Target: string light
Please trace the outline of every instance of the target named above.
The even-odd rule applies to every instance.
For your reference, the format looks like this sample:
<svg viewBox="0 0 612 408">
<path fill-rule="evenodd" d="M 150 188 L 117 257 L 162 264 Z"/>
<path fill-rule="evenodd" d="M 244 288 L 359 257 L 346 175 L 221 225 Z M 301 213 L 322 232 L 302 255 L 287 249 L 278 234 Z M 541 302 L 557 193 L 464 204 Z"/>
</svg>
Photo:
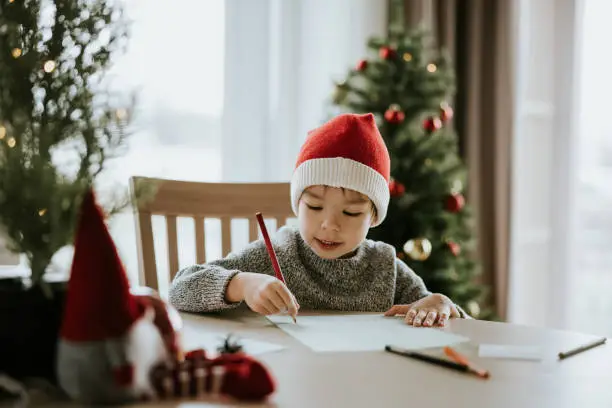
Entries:
<svg viewBox="0 0 612 408">
<path fill-rule="evenodd" d="M 9 3 L 12 3 L 16 0 L 9 0 Z"/>
<path fill-rule="evenodd" d="M 39 216 L 43 217 L 42 216 L 47 212 L 47 209 L 42 209 L 38 211 Z"/>
<path fill-rule="evenodd" d="M 117 119 L 122 120 L 126 118 L 127 118 L 127 110 L 125 109 L 117 109 L 115 113 Z"/>
<path fill-rule="evenodd" d="M 462 181 L 460 180 L 456 180 L 453 182 L 452 191 L 456 193 L 460 193 L 462 191 L 463 187 Z"/>
<path fill-rule="evenodd" d="M 6 135 L 7 132 L 5 127 L 4 126 L 0 126 L 0 140 L 4 139 Z"/>
<path fill-rule="evenodd" d="M 16 143 L 16 140 L 12 137 L 7 140 L 7 145 L 11 148 L 15 147 Z"/>
<path fill-rule="evenodd" d="M 22 50 L 19 48 L 14 48 L 11 53 L 14 58 L 19 58 L 22 54 Z"/>
<path fill-rule="evenodd" d="M 412 55 L 409 53 L 407 52 L 403 54 L 403 59 L 408 62 L 412 60 Z"/>
<path fill-rule="evenodd" d="M 46 73 L 50 73 L 56 68 L 56 64 L 55 61 L 51 60 L 45 62 L 43 68 Z"/>
<path fill-rule="evenodd" d="M 437 70 L 437 66 L 435 64 L 431 63 L 427 65 L 427 70 L 431 73 L 435 72 Z"/>
</svg>

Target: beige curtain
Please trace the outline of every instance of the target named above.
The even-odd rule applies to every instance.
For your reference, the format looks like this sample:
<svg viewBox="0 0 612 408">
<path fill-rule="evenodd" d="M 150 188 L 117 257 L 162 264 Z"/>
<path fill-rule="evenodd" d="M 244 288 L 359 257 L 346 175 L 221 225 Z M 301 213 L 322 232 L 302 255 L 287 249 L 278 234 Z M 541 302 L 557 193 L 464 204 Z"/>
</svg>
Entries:
<svg viewBox="0 0 612 408">
<path fill-rule="evenodd" d="M 512 26 L 512 0 L 403 0 L 404 22 L 410 27 L 425 25 L 434 35 L 436 44 L 449 52 L 454 61 L 457 77 L 457 89 L 454 124 L 460 139 L 460 149 L 468 167 L 469 174 L 468 201 L 475 211 L 479 246 L 478 254 L 483 266 L 482 282 L 491 287 L 490 302 L 502 319 L 506 319 L 508 282 L 511 149 L 514 87 L 513 83 Z M 391 6 L 389 19 L 395 17 Z"/>
</svg>

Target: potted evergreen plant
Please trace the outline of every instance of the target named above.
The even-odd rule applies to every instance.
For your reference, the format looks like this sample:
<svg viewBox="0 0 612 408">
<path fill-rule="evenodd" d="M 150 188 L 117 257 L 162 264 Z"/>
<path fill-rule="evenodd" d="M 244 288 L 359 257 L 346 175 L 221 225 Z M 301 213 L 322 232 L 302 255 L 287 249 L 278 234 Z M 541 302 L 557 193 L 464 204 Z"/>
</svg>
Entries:
<svg viewBox="0 0 612 408">
<path fill-rule="evenodd" d="M 30 271 L 28 278 L 0 278 L 0 371 L 17 378 L 36 376 L 54 380 L 54 360 L 57 334 L 61 317 L 66 281 L 50 282 L 45 276 L 52 258 L 60 248 L 71 245 L 81 199 L 86 189 L 93 187 L 109 158 L 118 155 L 128 136 L 127 128 L 133 104 L 133 98 L 116 98 L 109 90 L 106 77 L 116 52 L 122 51 L 127 42 L 128 26 L 118 3 L 103 0 L 71 1 L 8 0 L 0 2 L 0 223 L 7 237 L 9 249 L 25 257 Z M 109 214 L 127 204 L 123 202 L 109 210 Z"/>
</svg>

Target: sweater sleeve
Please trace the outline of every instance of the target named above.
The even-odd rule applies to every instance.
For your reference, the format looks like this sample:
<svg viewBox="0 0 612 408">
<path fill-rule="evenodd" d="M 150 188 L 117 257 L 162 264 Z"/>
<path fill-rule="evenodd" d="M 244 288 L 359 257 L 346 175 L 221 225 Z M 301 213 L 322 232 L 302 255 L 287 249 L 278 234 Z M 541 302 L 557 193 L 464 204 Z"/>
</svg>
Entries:
<svg viewBox="0 0 612 408">
<path fill-rule="evenodd" d="M 409 304 L 427 296 L 432 294 L 426 287 L 422 279 L 403 262 L 399 259 L 396 259 L 396 269 L 397 273 L 396 286 L 396 291 L 394 304 Z M 460 306 L 455 303 L 457 309 L 461 318 L 472 319 Z"/>
<path fill-rule="evenodd" d="M 431 294 L 431 293 L 426 287 L 421 277 L 420 277 L 401 260 L 396 258 L 395 262 L 396 274 L 396 287 L 394 304 L 409 304 L 418 300 Z"/>
<path fill-rule="evenodd" d="M 225 258 L 198 265 L 193 265 L 180 270 L 172 281 L 169 290 L 169 302 L 180 311 L 191 312 L 210 312 L 236 308 L 243 302 L 229 303 L 225 296 L 228 285 L 232 278 L 240 272 L 270 273 L 271 264 L 263 241 L 259 240 L 251 243 L 239 252 L 231 253 Z"/>
</svg>

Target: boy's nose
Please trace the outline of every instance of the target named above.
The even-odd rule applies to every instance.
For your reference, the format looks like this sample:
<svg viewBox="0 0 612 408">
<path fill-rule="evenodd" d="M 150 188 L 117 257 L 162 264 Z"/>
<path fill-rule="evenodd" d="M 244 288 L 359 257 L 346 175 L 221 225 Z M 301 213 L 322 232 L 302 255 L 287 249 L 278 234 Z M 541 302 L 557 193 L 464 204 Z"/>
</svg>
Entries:
<svg viewBox="0 0 612 408">
<path fill-rule="evenodd" d="M 338 221 L 336 217 L 331 216 L 329 217 L 325 217 L 322 224 L 322 228 L 325 229 L 339 230 L 340 226 Z"/>
</svg>

